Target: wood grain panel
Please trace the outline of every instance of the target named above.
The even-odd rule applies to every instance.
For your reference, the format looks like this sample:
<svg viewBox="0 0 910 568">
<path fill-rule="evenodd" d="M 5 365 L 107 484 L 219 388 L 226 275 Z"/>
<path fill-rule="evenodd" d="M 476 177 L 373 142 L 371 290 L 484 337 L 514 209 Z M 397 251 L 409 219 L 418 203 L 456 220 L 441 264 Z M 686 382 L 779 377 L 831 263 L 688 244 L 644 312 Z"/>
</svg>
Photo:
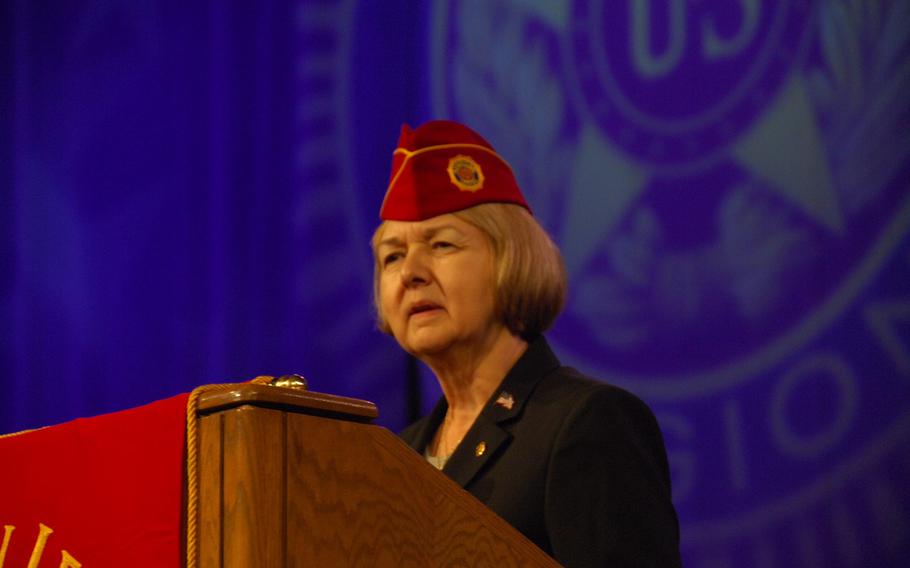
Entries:
<svg viewBox="0 0 910 568">
<path fill-rule="evenodd" d="M 288 417 L 287 480 L 288 485 L 287 540 L 289 566 L 523 566 L 558 566 L 555 562 L 513 528 L 461 488 L 439 473 L 388 431 L 379 427 L 291 413 Z"/>
<path fill-rule="evenodd" d="M 241 406 L 221 413 L 223 420 L 224 465 L 223 470 L 224 487 L 223 492 L 223 564 L 226 568 L 277 567 L 285 565 L 285 513 L 285 414 L 280 411 L 250 406 Z"/>
<path fill-rule="evenodd" d="M 199 534 L 198 551 L 198 566 L 209 568 L 221 568 L 222 564 L 221 554 L 222 502 L 221 488 L 222 484 L 222 419 L 220 413 L 199 418 L 197 434 L 199 438 L 197 449 L 199 492 L 197 516 Z"/>
</svg>

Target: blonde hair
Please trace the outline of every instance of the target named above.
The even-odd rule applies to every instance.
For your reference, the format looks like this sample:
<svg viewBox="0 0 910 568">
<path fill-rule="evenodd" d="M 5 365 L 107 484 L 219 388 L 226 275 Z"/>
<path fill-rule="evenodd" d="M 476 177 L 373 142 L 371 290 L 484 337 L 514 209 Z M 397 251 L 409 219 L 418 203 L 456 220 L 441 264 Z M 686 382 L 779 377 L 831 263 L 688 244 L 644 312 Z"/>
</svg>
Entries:
<svg viewBox="0 0 910 568">
<path fill-rule="evenodd" d="M 555 243 L 524 207 L 503 203 L 485 203 L 452 213 L 458 218 L 478 228 L 486 236 L 493 251 L 495 270 L 495 309 L 500 320 L 513 334 L 529 340 L 549 329 L 564 306 L 567 286 L 567 279 L 562 257 Z M 377 328 L 386 333 L 392 333 L 382 313 L 379 298 L 380 266 L 376 251 L 385 226 L 384 221 L 375 231 L 371 241 L 374 258 L 374 276 L 373 289 Z"/>
</svg>

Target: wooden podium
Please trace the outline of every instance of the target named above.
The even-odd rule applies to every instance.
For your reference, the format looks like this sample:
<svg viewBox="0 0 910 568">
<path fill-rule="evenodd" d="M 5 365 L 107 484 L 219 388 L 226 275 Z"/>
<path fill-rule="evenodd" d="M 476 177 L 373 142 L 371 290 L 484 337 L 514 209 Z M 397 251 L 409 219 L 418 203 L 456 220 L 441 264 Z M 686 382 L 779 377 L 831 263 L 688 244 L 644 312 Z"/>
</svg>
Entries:
<svg viewBox="0 0 910 568">
<path fill-rule="evenodd" d="M 194 445 L 197 475 L 190 477 L 188 491 L 199 493 L 194 522 L 188 522 L 188 539 L 195 539 L 195 550 L 187 565 L 202 568 L 238 567 L 433 566 L 559 566 L 511 526 L 429 464 L 388 430 L 370 423 L 378 414 L 373 403 L 306 391 L 262 385 L 238 385 L 234 388 L 201 394 L 196 409 L 198 419 Z"/>
</svg>

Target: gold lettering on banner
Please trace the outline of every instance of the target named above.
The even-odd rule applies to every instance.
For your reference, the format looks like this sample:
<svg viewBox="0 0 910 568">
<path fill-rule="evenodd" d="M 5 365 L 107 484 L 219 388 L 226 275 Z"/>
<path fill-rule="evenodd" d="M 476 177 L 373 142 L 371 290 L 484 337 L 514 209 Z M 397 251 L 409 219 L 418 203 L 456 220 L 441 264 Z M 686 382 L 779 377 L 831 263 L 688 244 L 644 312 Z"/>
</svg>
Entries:
<svg viewBox="0 0 910 568">
<path fill-rule="evenodd" d="M 82 564 L 73 557 L 65 550 L 63 550 L 62 553 L 61 563 L 59 568 L 81 568 Z"/>
<path fill-rule="evenodd" d="M 0 545 L 0 568 L 3 567 L 6 555 L 8 549 L 12 534 L 15 529 L 15 526 L 9 525 L 4 525 L 4 534 L 3 538 L 2 545 Z"/>
<path fill-rule="evenodd" d="M 34 546 L 27 568 L 38 568 L 45 547 L 50 534 L 54 532 L 51 528 L 39 522 L 39 533 Z"/>
<path fill-rule="evenodd" d="M 33 548 L 27 568 L 38 568 L 50 535 L 55 531 L 42 523 L 39 523 L 39 532 Z M 2 543 L 0 546 L 0 568 L 4 567 L 6 555 L 11 541 L 12 534 L 16 527 L 12 525 L 5 525 Z M 81 568 L 82 564 L 76 559 L 66 550 L 62 550 L 61 557 L 60 568 Z"/>
</svg>

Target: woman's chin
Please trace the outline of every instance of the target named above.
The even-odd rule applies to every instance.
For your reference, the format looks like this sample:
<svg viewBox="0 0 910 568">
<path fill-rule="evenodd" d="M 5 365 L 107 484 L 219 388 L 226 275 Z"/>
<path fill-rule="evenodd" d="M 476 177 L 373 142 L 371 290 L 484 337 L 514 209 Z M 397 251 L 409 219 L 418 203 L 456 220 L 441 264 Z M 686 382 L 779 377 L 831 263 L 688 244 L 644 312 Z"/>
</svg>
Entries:
<svg viewBox="0 0 910 568">
<path fill-rule="evenodd" d="M 449 346 L 450 345 L 446 342 L 419 341 L 411 344 L 407 350 L 414 356 L 419 359 L 429 357 L 435 357 L 446 352 Z"/>
<path fill-rule="evenodd" d="M 421 332 L 409 337 L 406 344 L 402 344 L 406 351 L 418 358 L 429 357 L 435 357 L 449 349 L 452 346 L 453 340 L 449 334 L 437 333 L 430 330 L 421 330 Z"/>
</svg>

